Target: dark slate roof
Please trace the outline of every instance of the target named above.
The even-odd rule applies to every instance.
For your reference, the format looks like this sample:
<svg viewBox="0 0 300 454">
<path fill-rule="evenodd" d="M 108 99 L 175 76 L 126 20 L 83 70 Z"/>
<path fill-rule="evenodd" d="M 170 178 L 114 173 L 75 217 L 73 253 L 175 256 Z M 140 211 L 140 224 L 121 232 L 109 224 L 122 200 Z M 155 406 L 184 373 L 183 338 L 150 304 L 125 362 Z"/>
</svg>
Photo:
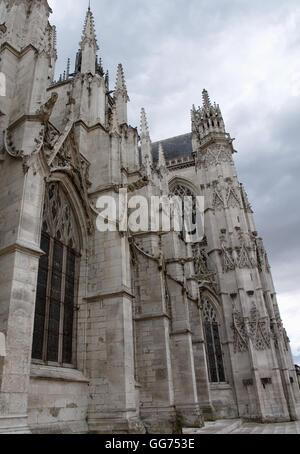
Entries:
<svg viewBox="0 0 300 454">
<path fill-rule="evenodd" d="M 152 150 L 154 163 L 158 161 L 158 153 L 159 143 L 161 143 L 163 147 L 164 152 L 166 161 L 170 161 L 180 157 L 189 155 L 193 152 L 192 147 L 192 140 L 191 133 L 186 134 L 168 139 L 157 142 L 152 144 Z"/>
</svg>

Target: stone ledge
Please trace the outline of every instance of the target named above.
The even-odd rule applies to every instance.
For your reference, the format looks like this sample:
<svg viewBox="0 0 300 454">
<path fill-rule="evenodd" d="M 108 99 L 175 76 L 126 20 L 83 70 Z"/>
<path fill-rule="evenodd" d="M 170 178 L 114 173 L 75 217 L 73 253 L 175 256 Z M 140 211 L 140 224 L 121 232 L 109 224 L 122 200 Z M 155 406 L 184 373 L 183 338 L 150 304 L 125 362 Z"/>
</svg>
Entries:
<svg viewBox="0 0 300 454">
<path fill-rule="evenodd" d="M 134 320 L 138 322 L 141 321 L 151 320 L 158 319 L 164 319 L 162 318 L 170 319 L 170 317 L 167 313 L 161 312 L 163 313 L 158 313 L 146 314 L 136 315 L 134 318 Z"/>
<path fill-rule="evenodd" d="M 232 390 L 232 386 L 230 384 L 226 383 L 217 383 L 215 384 L 210 384 L 210 388 L 212 391 L 215 390 Z"/>
<path fill-rule="evenodd" d="M 87 297 L 83 298 L 83 300 L 89 303 L 96 303 L 103 300 L 107 299 L 111 299 L 121 297 L 127 297 L 130 299 L 134 299 L 135 297 L 128 288 L 119 288 L 119 289 L 109 292 L 101 292 L 95 295 L 91 295 Z"/>
<path fill-rule="evenodd" d="M 0 434 L 4 435 L 13 434 L 30 434 L 30 431 L 27 424 L 27 415 L 13 415 L 7 416 L 4 415 L 0 416 Z"/>
<path fill-rule="evenodd" d="M 88 427 L 86 421 L 67 421 L 69 422 L 50 423 L 46 424 L 34 425 L 30 425 L 30 430 L 32 434 L 37 435 L 58 435 L 56 434 L 69 435 L 88 434 Z"/>
<path fill-rule="evenodd" d="M 202 429 L 184 428 L 183 430 L 183 434 L 193 435 L 197 435 L 206 434 L 215 435 L 219 434 L 222 435 L 226 434 L 230 434 L 241 427 L 244 422 L 240 419 L 233 420 L 219 420 L 212 422 L 206 422 L 204 427 Z"/>
<path fill-rule="evenodd" d="M 40 257 L 46 254 L 35 244 L 21 241 L 17 241 L 16 243 L 6 246 L 0 250 L 0 256 L 1 256 L 13 253 L 17 251 L 23 253 L 27 253 L 36 257 Z"/>
<path fill-rule="evenodd" d="M 31 365 L 31 371 L 30 375 L 31 379 L 51 380 L 71 382 L 86 383 L 88 384 L 90 381 L 83 374 L 83 373 L 78 370 L 74 369 L 67 369 L 56 367 L 36 365 Z"/>
</svg>

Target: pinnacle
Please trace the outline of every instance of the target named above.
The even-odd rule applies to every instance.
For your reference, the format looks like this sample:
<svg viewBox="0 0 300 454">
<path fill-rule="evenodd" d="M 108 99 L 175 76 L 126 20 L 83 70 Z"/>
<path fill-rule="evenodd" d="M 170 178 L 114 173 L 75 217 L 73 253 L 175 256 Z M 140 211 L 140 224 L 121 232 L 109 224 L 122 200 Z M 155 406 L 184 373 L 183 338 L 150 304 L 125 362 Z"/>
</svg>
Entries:
<svg viewBox="0 0 300 454">
<path fill-rule="evenodd" d="M 118 66 L 116 82 L 115 89 L 115 96 L 120 93 L 121 94 L 128 98 L 127 99 L 129 102 L 129 99 L 126 85 L 123 67 L 122 64 L 119 64 Z"/>
<path fill-rule="evenodd" d="M 86 16 L 84 26 L 82 37 L 81 45 L 87 40 L 92 41 L 95 45 L 96 48 L 99 49 L 97 42 L 95 27 L 94 18 L 93 14 L 89 6 Z"/>
<path fill-rule="evenodd" d="M 146 113 L 144 108 L 142 108 L 141 111 L 141 139 L 150 139 L 149 129 L 147 121 Z"/>
<path fill-rule="evenodd" d="M 120 64 L 118 65 L 117 76 L 116 85 L 115 89 L 118 90 L 127 90 L 126 85 L 123 68 L 122 64 Z"/>
<path fill-rule="evenodd" d="M 208 109 L 211 107 L 211 103 L 209 95 L 207 90 L 205 88 L 202 93 L 203 101 L 203 106 Z"/>
</svg>

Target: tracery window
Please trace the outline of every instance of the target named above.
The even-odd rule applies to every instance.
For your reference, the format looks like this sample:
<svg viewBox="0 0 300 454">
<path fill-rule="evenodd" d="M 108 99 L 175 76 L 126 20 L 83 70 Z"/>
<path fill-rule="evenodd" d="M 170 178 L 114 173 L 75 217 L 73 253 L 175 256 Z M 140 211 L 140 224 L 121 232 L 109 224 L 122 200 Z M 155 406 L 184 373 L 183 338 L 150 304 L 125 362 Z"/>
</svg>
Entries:
<svg viewBox="0 0 300 454">
<path fill-rule="evenodd" d="M 37 289 L 32 353 L 32 358 L 43 362 L 69 365 L 73 364 L 74 314 L 78 277 L 79 245 L 79 238 L 74 214 L 67 197 L 60 183 L 50 183 L 46 188 L 41 241 L 41 249 L 46 254 L 40 257 Z"/>
<path fill-rule="evenodd" d="M 192 221 L 194 225 L 196 221 L 196 213 L 197 207 L 195 194 L 187 187 L 181 184 L 177 184 L 171 191 L 172 195 L 179 197 L 182 199 L 182 204 L 184 201 L 184 197 L 191 197 L 192 199 Z M 184 228 L 181 233 L 182 239 L 184 236 Z M 182 205 L 182 209 L 183 217 L 184 219 L 184 210 Z M 195 230 L 194 232 L 187 232 L 190 234 L 195 234 Z"/>
<path fill-rule="evenodd" d="M 203 300 L 203 317 L 204 329 L 205 341 L 208 364 L 209 374 L 209 378 L 211 383 L 216 383 L 225 382 L 225 375 L 222 350 L 220 336 L 218 319 L 215 310 L 212 305 L 208 300 Z"/>
</svg>

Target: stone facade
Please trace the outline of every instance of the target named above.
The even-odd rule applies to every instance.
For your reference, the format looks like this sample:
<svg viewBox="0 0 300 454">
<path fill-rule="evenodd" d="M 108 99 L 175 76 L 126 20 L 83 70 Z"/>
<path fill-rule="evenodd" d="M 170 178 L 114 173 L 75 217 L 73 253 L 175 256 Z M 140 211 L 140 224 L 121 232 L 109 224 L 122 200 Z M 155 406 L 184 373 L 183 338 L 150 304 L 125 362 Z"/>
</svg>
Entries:
<svg viewBox="0 0 300 454">
<path fill-rule="evenodd" d="M 281 321 L 266 251 L 255 229 L 252 209 L 235 170 L 233 141 L 226 132 L 220 108 L 210 102 L 207 92 L 203 91 L 203 106 L 192 110 L 192 134 L 152 145 L 144 109 L 142 113 L 140 133 L 128 124 L 127 113 L 128 96 L 122 65 L 118 66 L 115 90 L 110 92 L 109 79 L 97 57 L 98 46 L 92 12 L 88 9 L 74 73 L 70 74 L 70 65 L 58 82 L 54 81 L 56 55 L 56 30 L 48 21 L 51 11 L 46 0 L 0 0 L 0 72 L 6 77 L 6 96 L 0 99 L 0 433 L 179 433 L 182 426 L 201 427 L 205 420 L 239 417 L 262 422 L 293 421 L 299 417 L 299 390 L 288 339 Z M 117 199 L 121 189 L 127 189 L 129 199 L 134 196 L 189 195 L 205 197 L 205 239 L 200 243 L 189 245 L 179 233 L 99 231 L 96 227 L 98 197 L 104 195 Z"/>
</svg>

